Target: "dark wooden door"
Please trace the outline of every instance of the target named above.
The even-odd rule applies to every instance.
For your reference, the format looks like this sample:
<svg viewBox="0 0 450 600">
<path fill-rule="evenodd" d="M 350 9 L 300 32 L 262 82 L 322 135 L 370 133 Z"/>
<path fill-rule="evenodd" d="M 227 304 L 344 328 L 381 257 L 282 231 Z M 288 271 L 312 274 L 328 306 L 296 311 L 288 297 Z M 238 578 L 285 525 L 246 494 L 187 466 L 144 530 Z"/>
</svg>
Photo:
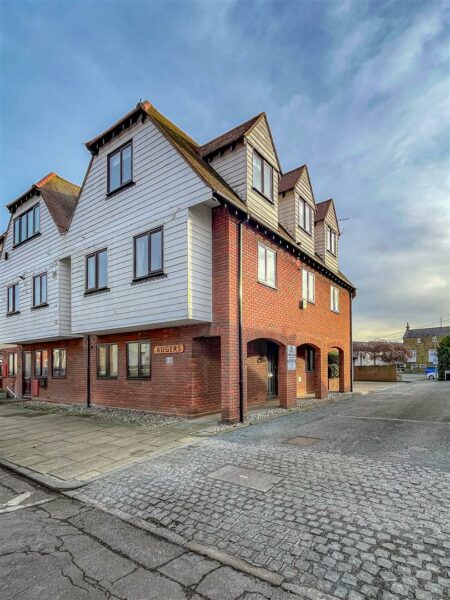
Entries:
<svg viewBox="0 0 450 600">
<path fill-rule="evenodd" d="M 268 398 L 273 397 L 278 395 L 278 383 L 277 379 L 278 367 L 278 347 L 272 343 L 268 343 L 267 348 L 268 381 L 267 384 L 268 394 Z"/>
<path fill-rule="evenodd" d="M 23 352 L 23 384 L 22 397 L 31 397 L 31 369 L 32 367 L 31 352 L 27 351 L 28 352 Z"/>
</svg>

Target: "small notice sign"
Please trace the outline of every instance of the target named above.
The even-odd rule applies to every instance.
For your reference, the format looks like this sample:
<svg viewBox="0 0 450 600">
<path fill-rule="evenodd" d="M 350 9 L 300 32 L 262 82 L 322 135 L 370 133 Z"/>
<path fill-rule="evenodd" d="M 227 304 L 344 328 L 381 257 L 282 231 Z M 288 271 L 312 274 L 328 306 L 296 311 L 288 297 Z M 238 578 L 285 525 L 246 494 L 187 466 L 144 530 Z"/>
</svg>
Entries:
<svg viewBox="0 0 450 600">
<path fill-rule="evenodd" d="M 154 353 L 157 354 L 168 354 L 183 353 L 185 350 L 185 345 L 183 344 L 172 344 L 168 345 L 156 345 L 154 348 Z"/>
<path fill-rule="evenodd" d="M 292 345 L 287 345 L 287 370 L 290 371 L 295 371 L 296 369 L 296 346 Z"/>
</svg>

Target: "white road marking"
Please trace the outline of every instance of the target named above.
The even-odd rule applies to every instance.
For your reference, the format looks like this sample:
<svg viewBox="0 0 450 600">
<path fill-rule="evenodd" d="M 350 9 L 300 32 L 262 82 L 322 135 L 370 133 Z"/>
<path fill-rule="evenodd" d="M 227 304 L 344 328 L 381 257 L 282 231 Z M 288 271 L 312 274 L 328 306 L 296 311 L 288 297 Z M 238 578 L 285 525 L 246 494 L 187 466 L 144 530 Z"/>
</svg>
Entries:
<svg viewBox="0 0 450 600">
<path fill-rule="evenodd" d="M 7 502 L 0 505 L 0 514 L 3 513 L 11 512 L 25 508 L 40 505 L 51 501 L 51 498 L 48 498 L 34 502 L 30 502 L 26 504 L 20 504 L 31 496 L 33 492 L 25 492 L 13 498 Z"/>
<path fill-rule="evenodd" d="M 34 502 L 16 506 L 11 506 L 4 508 L 0 508 L 0 514 L 5 513 L 11 512 L 19 510 L 26 508 L 40 505 L 51 501 L 50 497 L 49 499 L 45 499 L 38 501 Z"/>
<path fill-rule="evenodd" d="M 407 419 L 392 418 L 382 417 L 368 417 L 370 416 L 365 417 L 348 415 L 339 415 L 338 414 L 339 418 L 348 419 L 374 420 L 391 421 L 407 422 L 424 424 L 428 425 L 429 424 L 433 424 L 450 427 L 450 423 L 439 422 L 431 421 L 426 421 Z"/>
</svg>

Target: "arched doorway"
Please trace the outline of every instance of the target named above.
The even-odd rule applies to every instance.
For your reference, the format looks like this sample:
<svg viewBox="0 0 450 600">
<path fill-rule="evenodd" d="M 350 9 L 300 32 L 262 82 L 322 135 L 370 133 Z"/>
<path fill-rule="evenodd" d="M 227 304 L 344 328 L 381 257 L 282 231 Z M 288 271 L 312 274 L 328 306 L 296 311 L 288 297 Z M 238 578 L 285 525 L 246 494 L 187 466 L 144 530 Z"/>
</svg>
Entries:
<svg viewBox="0 0 450 600">
<path fill-rule="evenodd" d="M 297 398 L 310 397 L 318 396 L 320 391 L 320 349 L 313 345 L 305 343 L 297 347 L 297 367 L 296 374 Z"/>
<path fill-rule="evenodd" d="M 328 355 L 328 388 L 330 392 L 345 392 L 345 370 L 344 353 L 342 349 L 338 347 L 329 348 Z"/>
<path fill-rule="evenodd" d="M 246 361 L 247 369 L 247 402 L 249 406 L 262 405 L 269 401 L 275 402 L 278 400 L 279 376 L 279 345 L 271 340 L 261 338 L 248 342 L 247 347 L 247 357 Z"/>
</svg>

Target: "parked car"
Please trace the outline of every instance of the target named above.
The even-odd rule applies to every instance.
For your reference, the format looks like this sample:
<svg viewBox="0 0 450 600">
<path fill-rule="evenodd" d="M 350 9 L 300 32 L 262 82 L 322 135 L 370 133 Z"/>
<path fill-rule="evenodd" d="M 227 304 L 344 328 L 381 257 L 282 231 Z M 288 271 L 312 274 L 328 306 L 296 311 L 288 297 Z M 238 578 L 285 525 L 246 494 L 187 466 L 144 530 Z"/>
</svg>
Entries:
<svg viewBox="0 0 450 600">
<path fill-rule="evenodd" d="M 437 368 L 433 367 L 429 367 L 425 369 L 425 374 L 428 380 L 433 380 L 437 379 Z"/>
</svg>

